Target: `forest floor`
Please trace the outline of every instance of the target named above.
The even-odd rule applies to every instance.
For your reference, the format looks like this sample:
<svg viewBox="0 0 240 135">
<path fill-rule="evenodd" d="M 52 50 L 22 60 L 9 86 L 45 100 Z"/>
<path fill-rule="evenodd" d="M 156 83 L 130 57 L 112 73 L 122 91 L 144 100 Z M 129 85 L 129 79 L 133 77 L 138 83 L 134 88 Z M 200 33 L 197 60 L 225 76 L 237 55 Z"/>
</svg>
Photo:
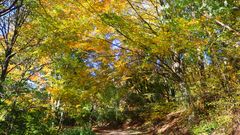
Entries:
<svg viewBox="0 0 240 135">
<path fill-rule="evenodd" d="M 112 125 L 114 124 L 107 125 L 109 126 L 97 127 L 93 128 L 93 131 L 98 135 L 149 135 L 149 134 L 151 135 L 152 130 L 150 130 L 148 126 L 148 128 L 142 128 L 142 124 L 144 123 L 138 122 L 140 123 L 131 124 L 127 123 L 129 124 L 124 123 L 126 124 L 115 126 Z"/>
<path fill-rule="evenodd" d="M 171 113 L 166 116 L 166 119 L 155 125 L 149 124 L 140 123 L 130 124 L 124 124 L 124 125 L 117 128 L 111 128 L 111 123 L 109 126 L 103 127 L 97 127 L 92 130 L 98 135 L 147 135 L 164 134 L 172 134 L 177 133 L 180 135 L 189 135 L 188 130 L 186 127 L 182 127 L 180 126 L 182 121 L 181 118 L 181 113 L 185 112 L 183 111 L 179 111 L 177 112 Z"/>
<path fill-rule="evenodd" d="M 138 131 L 140 130 L 128 129 L 117 129 L 113 130 L 98 130 L 94 132 L 98 135 L 147 135 L 152 134 L 148 132 Z"/>
<path fill-rule="evenodd" d="M 140 125 L 140 123 L 139 123 L 135 125 L 127 124 L 121 127 L 117 128 L 111 128 L 111 126 L 103 127 L 99 127 L 94 129 L 94 132 L 98 135 L 150 135 L 165 134 L 172 135 L 176 134 L 181 135 L 190 135 L 189 128 L 183 123 L 184 119 L 186 119 L 183 114 L 185 112 L 183 111 L 177 111 L 179 112 L 174 112 L 167 115 L 165 119 L 159 123 L 155 125 L 150 124 L 146 125 L 142 123 L 144 125 Z M 239 121 L 233 125 L 233 129 L 230 133 L 233 135 L 240 135 L 240 126 Z M 211 135 L 226 134 L 225 131 L 218 130 L 220 131 L 215 131 L 211 133 Z M 240 113 L 238 112 L 237 111 L 236 119 L 239 119 L 240 115 L 239 116 Z"/>
</svg>

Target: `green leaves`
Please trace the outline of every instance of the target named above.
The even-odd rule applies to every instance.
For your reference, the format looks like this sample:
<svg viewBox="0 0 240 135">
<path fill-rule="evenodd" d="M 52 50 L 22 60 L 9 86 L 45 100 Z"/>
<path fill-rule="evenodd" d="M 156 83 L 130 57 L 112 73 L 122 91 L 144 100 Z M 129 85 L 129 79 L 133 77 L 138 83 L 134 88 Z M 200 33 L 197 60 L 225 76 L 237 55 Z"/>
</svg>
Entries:
<svg viewBox="0 0 240 135">
<path fill-rule="evenodd" d="M 2 45 L 1 54 L 2 71 L 6 67 L 8 75 L 3 87 L 6 91 L 5 96 L 1 101 L 0 106 L 9 108 L 0 110 L 1 129 L 4 133 L 12 125 L 11 132 L 20 133 L 20 128 L 26 134 L 54 134 L 55 129 L 66 126 L 63 121 L 71 118 L 73 123 L 81 126 L 86 123 L 90 125 L 105 122 L 112 123 L 113 121 L 122 122 L 128 118 L 139 118 L 158 123 L 159 119 L 163 119 L 169 112 L 174 112 L 176 108 L 183 109 L 183 105 L 197 116 L 201 113 L 208 115 L 211 109 L 219 108 L 219 113 L 233 109 L 229 107 L 221 108 L 222 99 L 230 99 L 225 102 L 231 102 L 238 99 L 237 93 L 239 88 L 239 61 L 240 51 L 238 46 L 239 38 L 239 19 L 237 9 L 239 2 L 228 0 L 224 1 L 220 0 L 177 0 L 173 1 L 167 0 L 154 1 L 150 0 L 133 0 L 129 1 L 123 0 L 111 0 L 97 1 L 93 0 L 81 1 L 68 0 L 64 1 L 58 0 L 51 0 L 31 1 L 27 0 L 23 3 L 30 12 L 25 24 L 17 29 L 19 35 L 12 38 L 5 36 L 14 36 L 14 30 L 10 31 L 0 39 Z M 215 121 L 204 121 L 193 128 L 194 132 L 211 132 L 219 126 Z M 84 129 L 73 129 L 65 134 L 72 132 L 77 134 L 85 133 Z M 7 41 L 16 41 L 13 45 L 9 45 Z M 219 120 L 226 124 L 227 118 Z M 1 24 L 2 30 L 6 29 L 5 24 Z M 36 89 L 30 86 L 37 85 Z M 211 106 L 212 102 L 218 105 Z M 13 28 L 14 22 L 9 28 Z M 11 53 L 6 55 L 9 49 Z"/>
</svg>

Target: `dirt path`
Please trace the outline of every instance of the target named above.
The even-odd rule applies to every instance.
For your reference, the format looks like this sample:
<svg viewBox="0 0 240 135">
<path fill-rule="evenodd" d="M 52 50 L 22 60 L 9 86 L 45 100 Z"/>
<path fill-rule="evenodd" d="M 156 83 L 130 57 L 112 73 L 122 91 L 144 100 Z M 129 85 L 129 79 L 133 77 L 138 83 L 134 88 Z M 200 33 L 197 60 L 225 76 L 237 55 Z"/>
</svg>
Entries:
<svg viewBox="0 0 240 135">
<path fill-rule="evenodd" d="M 185 110 L 178 110 L 180 111 L 173 112 L 167 115 L 166 118 L 156 125 L 148 125 L 142 126 L 138 124 L 132 125 L 131 124 L 120 127 L 117 129 L 112 129 L 110 125 L 110 127 L 101 127 L 93 129 L 94 132 L 98 135 L 152 135 L 161 133 L 162 134 L 171 134 L 186 135 L 190 134 L 189 130 L 183 123 L 186 118 L 185 119 L 184 114 Z"/>
<path fill-rule="evenodd" d="M 127 130 L 123 129 L 119 129 L 115 130 L 99 130 L 95 131 L 96 135 L 148 135 L 150 134 L 145 132 L 134 130 L 129 130 L 125 129 Z"/>
</svg>

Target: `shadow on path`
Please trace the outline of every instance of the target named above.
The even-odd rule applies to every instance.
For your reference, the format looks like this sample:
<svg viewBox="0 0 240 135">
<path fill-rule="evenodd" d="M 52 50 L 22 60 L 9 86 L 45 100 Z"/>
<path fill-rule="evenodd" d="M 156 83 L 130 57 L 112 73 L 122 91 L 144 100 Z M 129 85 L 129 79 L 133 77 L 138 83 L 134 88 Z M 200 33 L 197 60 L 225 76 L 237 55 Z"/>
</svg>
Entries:
<svg viewBox="0 0 240 135">
<path fill-rule="evenodd" d="M 115 130 L 95 130 L 95 133 L 98 135 L 152 135 L 149 133 L 136 130 L 128 129 L 130 130 L 126 129 L 117 129 Z"/>
</svg>

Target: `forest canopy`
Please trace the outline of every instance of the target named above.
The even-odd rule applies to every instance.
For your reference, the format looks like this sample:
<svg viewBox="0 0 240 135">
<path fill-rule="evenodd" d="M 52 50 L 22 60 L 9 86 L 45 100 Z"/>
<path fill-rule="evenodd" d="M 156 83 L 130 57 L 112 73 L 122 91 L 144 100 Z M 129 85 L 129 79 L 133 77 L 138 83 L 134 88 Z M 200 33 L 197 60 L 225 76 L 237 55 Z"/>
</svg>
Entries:
<svg viewBox="0 0 240 135">
<path fill-rule="evenodd" d="M 7 135 L 33 135 L 48 134 L 53 135 L 57 134 L 64 135 L 83 134 L 89 135 L 97 133 L 103 127 L 109 129 L 115 128 L 120 129 L 127 127 L 151 134 L 239 134 L 240 126 L 238 121 L 240 114 L 240 20 L 240 0 L 234 0 L 63 0 L 0 0 L 0 125 L 0 134 Z"/>
</svg>

